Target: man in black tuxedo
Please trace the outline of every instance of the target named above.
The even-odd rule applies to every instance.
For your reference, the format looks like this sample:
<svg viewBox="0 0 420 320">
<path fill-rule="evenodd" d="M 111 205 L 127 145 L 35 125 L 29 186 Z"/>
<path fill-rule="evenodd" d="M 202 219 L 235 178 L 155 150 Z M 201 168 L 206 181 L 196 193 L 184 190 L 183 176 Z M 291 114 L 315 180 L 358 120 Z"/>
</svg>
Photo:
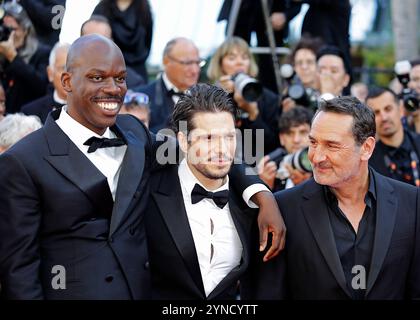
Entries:
<svg viewBox="0 0 420 320">
<path fill-rule="evenodd" d="M 25 114 L 38 116 L 43 124 L 44 124 L 50 111 L 61 108 L 66 102 L 67 94 L 61 84 L 61 76 L 65 69 L 67 56 L 70 45 L 63 43 L 57 43 L 53 48 L 50 54 L 49 60 L 49 64 L 47 68 L 47 72 L 50 83 L 52 84 L 53 90 L 49 92 L 44 96 L 22 106 L 21 111 Z"/>
<path fill-rule="evenodd" d="M 196 84 L 177 102 L 172 116 L 174 129 L 185 158 L 179 165 L 174 165 L 160 171 L 152 177 L 151 190 L 152 197 L 145 217 L 152 279 L 152 299 L 236 299 L 238 279 L 246 283 L 241 288 L 241 298 L 281 298 L 281 287 L 273 288 L 270 284 L 270 277 L 277 278 L 279 274 L 271 274 L 263 269 L 256 272 L 253 268 L 257 266 L 260 259 L 258 254 L 258 236 L 256 226 L 256 212 L 249 200 L 246 189 L 241 195 L 227 175 L 232 165 L 236 147 L 236 137 L 233 104 L 227 93 L 221 88 L 205 84 Z M 258 283 L 257 287 L 263 289 L 259 293 L 252 283 Z"/>
<path fill-rule="evenodd" d="M 149 96 L 150 100 L 151 119 L 149 127 L 152 132 L 156 133 L 161 129 L 169 127 L 169 120 L 175 104 L 184 91 L 197 83 L 199 79 L 202 61 L 199 56 L 199 52 L 196 46 L 191 40 L 184 38 L 176 38 L 169 41 L 166 45 L 163 52 L 163 66 L 164 70 L 158 79 L 147 85 L 132 89 L 135 91 L 143 92 Z"/>
<path fill-rule="evenodd" d="M 420 186 L 420 179 L 419 175 L 420 167 L 420 136 L 414 132 L 404 129 L 401 119 L 405 109 L 400 105 L 400 101 L 397 95 L 389 89 L 372 87 L 369 90 L 366 103 L 375 112 L 376 129 L 379 138 L 372 156 L 369 162 L 370 166 L 380 173 L 384 175 L 413 185 Z"/>
<path fill-rule="evenodd" d="M 375 115 L 370 109 L 354 97 L 342 97 L 322 102 L 312 122 L 310 136 L 309 159 L 312 165 L 314 178 L 292 189 L 280 192 L 275 195 L 288 227 L 286 252 L 278 257 L 286 260 L 288 274 L 287 279 L 290 297 L 296 299 L 395 299 L 420 298 L 420 196 L 419 189 L 381 175 L 368 166 L 368 161 L 372 154 L 375 146 Z"/>
<path fill-rule="evenodd" d="M 98 35 L 90 35 L 77 39 L 70 48 L 65 71 L 62 76 L 62 84 L 67 93 L 67 106 L 50 114 L 43 128 L 27 136 L 0 156 L 0 279 L 3 295 L 10 299 L 145 299 L 150 297 L 150 280 L 144 220 L 149 194 L 149 177 L 154 169 L 161 167 L 156 151 L 166 140 L 158 142 L 136 118 L 126 115 L 117 116 L 127 89 L 125 81 L 126 71 L 123 55 L 118 47 L 109 39 Z M 267 199 L 266 204 L 261 204 L 259 217 L 264 216 L 262 239 L 272 230 L 281 237 L 282 230 L 277 206 L 272 206 L 267 192 L 260 192 L 252 198 Z M 269 249 L 275 255 L 281 246 L 279 241 Z M 278 215 L 269 215 L 272 210 Z"/>
</svg>

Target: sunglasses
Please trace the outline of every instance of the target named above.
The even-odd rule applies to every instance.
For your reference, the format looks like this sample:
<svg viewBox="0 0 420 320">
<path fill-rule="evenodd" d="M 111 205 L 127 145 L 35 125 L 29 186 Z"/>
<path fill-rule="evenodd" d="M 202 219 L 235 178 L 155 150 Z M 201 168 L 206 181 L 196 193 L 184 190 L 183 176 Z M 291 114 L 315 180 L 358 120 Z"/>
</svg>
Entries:
<svg viewBox="0 0 420 320">
<path fill-rule="evenodd" d="M 149 103 L 149 96 L 143 93 L 126 91 L 127 92 L 124 98 L 124 104 L 130 104 L 134 103 L 138 105 L 148 105 Z"/>
</svg>

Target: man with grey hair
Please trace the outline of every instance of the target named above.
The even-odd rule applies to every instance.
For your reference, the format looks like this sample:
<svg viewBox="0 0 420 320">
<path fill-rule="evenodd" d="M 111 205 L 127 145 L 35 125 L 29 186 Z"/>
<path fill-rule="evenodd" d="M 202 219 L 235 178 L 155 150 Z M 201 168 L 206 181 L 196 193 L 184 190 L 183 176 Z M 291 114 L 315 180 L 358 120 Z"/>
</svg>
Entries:
<svg viewBox="0 0 420 320">
<path fill-rule="evenodd" d="M 34 115 L 39 117 L 42 123 L 44 123 L 50 111 L 60 108 L 66 104 L 67 95 L 61 84 L 61 76 L 64 71 L 67 58 L 67 55 L 70 45 L 66 43 L 56 43 L 51 52 L 49 58 L 49 64 L 47 68 L 47 72 L 49 80 L 52 85 L 53 89 L 49 91 L 46 95 L 31 102 L 21 107 L 22 112 L 27 115 Z"/>
<path fill-rule="evenodd" d="M 163 52 L 163 73 L 154 81 L 146 86 L 137 87 L 134 91 L 146 93 L 150 99 L 151 118 L 150 123 L 150 130 L 155 133 L 162 129 L 167 127 L 169 123 L 169 118 L 176 103 L 183 92 L 198 82 L 203 61 L 199 56 L 199 51 L 195 44 L 190 40 L 182 37 L 171 39 L 166 45 Z"/>
<path fill-rule="evenodd" d="M 10 114 L 3 118 L 0 122 L 0 153 L 2 153 L 8 149 L 14 144 L 28 134 L 42 127 L 42 125 L 38 117 L 34 116 L 27 116 L 20 113 Z"/>
<path fill-rule="evenodd" d="M 375 116 L 373 111 L 354 97 L 340 97 L 327 101 L 323 101 L 313 119 L 310 134 L 309 159 L 313 169 L 313 178 L 294 188 L 280 192 L 275 195 L 287 226 L 286 251 L 279 259 L 285 259 L 288 271 L 287 280 L 289 286 L 291 298 L 316 300 L 321 299 L 387 300 L 420 299 L 420 189 L 381 175 L 367 165 L 375 147 Z"/>
</svg>

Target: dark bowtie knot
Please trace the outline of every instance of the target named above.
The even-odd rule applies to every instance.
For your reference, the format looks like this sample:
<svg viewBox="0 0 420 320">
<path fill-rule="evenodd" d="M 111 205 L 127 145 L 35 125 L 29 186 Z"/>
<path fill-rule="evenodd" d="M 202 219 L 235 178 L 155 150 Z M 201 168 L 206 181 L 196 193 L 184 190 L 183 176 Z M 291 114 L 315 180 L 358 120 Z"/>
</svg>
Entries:
<svg viewBox="0 0 420 320">
<path fill-rule="evenodd" d="M 206 190 L 198 184 L 195 184 L 191 194 L 191 198 L 192 204 L 195 204 L 201 201 L 202 199 L 207 198 L 212 199 L 217 206 L 223 210 L 224 206 L 228 203 L 229 194 L 229 190 L 224 190 L 216 192 L 211 192 Z"/>
<path fill-rule="evenodd" d="M 173 90 L 175 89 L 171 89 L 168 91 L 168 95 L 171 97 L 174 96 L 181 97 L 185 95 L 186 94 L 180 91 L 176 92 L 176 91 Z"/>
<path fill-rule="evenodd" d="M 114 138 L 110 139 L 106 138 L 90 137 L 84 144 L 84 145 L 88 145 L 89 147 L 87 152 L 90 153 L 94 152 L 99 148 L 116 147 L 121 146 L 126 144 L 124 140 L 121 138 Z"/>
</svg>

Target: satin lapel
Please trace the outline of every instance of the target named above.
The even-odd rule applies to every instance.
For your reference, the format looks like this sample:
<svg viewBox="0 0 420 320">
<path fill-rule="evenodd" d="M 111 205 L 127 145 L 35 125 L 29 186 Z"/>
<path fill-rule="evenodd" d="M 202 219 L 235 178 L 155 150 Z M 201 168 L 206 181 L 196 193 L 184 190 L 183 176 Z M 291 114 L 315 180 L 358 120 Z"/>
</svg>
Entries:
<svg viewBox="0 0 420 320">
<path fill-rule="evenodd" d="M 337 250 L 334 237 L 331 226 L 328 213 L 328 209 L 324 200 L 323 190 L 321 186 L 312 181 L 313 182 L 308 184 L 303 193 L 303 199 L 302 208 L 304 215 L 320 249 L 329 267 L 342 289 L 350 296 L 351 296 L 347 289 L 345 277 Z"/>
<path fill-rule="evenodd" d="M 112 215 L 110 230 L 110 236 L 115 232 L 123 220 L 124 217 L 138 187 L 142 178 L 145 161 L 145 150 L 144 143 L 130 131 L 124 131 L 116 124 L 116 128 L 122 135 L 127 143 L 127 150 L 122 163 L 116 194 L 115 202 Z"/>
<path fill-rule="evenodd" d="M 56 123 L 54 119 L 59 117 L 60 110 L 56 110 L 49 115 L 43 128 L 51 154 L 45 156 L 45 160 L 49 162 L 53 167 L 81 190 L 91 201 L 98 212 L 106 212 L 113 204 L 111 192 L 106 178 L 76 146 L 59 127 Z"/>
<path fill-rule="evenodd" d="M 394 228 L 398 205 L 398 200 L 394 193 L 393 187 L 381 176 L 374 171 L 373 174 L 375 181 L 377 199 L 376 206 L 376 219 L 375 238 L 374 240 L 372 257 L 368 279 L 366 294 L 367 297 L 377 278 L 388 250 Z"/>
<path fill-rule="evenodd" d="M 205 297 L 203 284 L 196 250 L 185 207 L 182 193 L 177 171 L 178 167 L 174 165 L 169 174 L 163 176 L 159 186 L 159 190 L 151 193 L 154 199 L 164 221 L 185 264 L 194 282 L 204 297 Z"/>
</svg>

